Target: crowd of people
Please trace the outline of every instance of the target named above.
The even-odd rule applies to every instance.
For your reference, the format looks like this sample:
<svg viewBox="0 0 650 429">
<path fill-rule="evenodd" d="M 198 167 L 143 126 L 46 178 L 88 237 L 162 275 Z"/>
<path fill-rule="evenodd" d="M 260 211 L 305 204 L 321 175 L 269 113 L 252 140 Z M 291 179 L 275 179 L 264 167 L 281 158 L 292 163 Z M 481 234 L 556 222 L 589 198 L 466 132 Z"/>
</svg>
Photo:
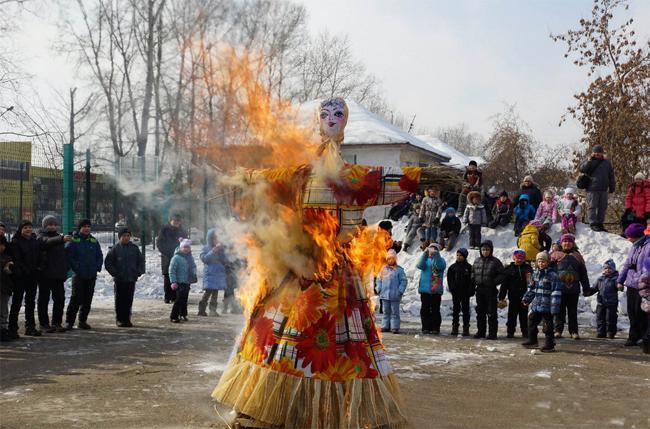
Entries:
<svg viewBox="0 0 650 429">
<path fill-rule="evenodd" d="M 482 196 L 483 176 L 473 161 L 467 166 L 460 195 L 430 187 L 421 195 L 413 195 L 410 206 L 401 208 L 409 218 L 402 247 L 408 252 L 416 247 L 418 237 L 421 254 L 417 266 L 421 273 L 418 285 L 421 302 L 420 316 L 423 334 L 439 334 L 441 322 L 440 308 L 445 270 L 453 304 L 451 335 L 470 336 L 470 298 L 475 296 L 477 329 L 473 338 L 497 339 L 498 309 L 507 307 L 507 338 L 514 338 L 518 324 L 525 347 L 538 347 L 538 327 L 542 322 L 545 341 L 541 351 L 554 351 L 555 339 L 564 337 L 565 324 L 570 338 L 580 339 L 578 320 L 579 295 L 597 295 L 597 338 L 614 338 L 617 332 L 618 292 L 625 290 L 630 327 L 625 346 L 641 345 L 645 353 L 650 353 L 650 194 L 650 182 L 639 172 L 628 189 L 622 220 L 623 236 L 633 244 L 628 256 L 619 272 L 613 260 L 599 261 L 603 270 L 599 278 L 589 279 L 584 258 L 576 244 L 576 226 L 581 216 L 582 207 L 574 187 L 568 186 L 559 198 L 551 189 L 542 191 L 531 176 L 525 177 L 515 198 L 511 201 L 507 192 L 492 186 Z M 583 174 L 576 184 L 587 193 L 589 223 L 592 231 L 605 232 L 604 219 L 609 193 L 614 191 L 615 178 L 611 163 L 605 158 L 602 146 L 596 144 L 590 158 L 579 167 Z M 399 332 L 399 312 L 395 310 L 407 286 L 402 267 L 398 266 L 392 249 L 387 256 L 387 263 L 376 282 L 381 288 L 380 296 L 384 331 Z M 493 255 L 492 241 L 482 239 L 482 228 L 506 228 L 511 222 L 515 238 L 511 261 L 501 261 Z M 459 238 L 467 229 L 469 236 L 469 248 L 479 250 L 479 255 L 470 266 L 468 249 L 458 248 L 455 261 L 448 268 L 440 252 L 453 250 Z M 554 242 L 550 235 L 552 224 L 560 224 L 560 238 Z"/>
<path fill-rule="evenodd" d="M 537 347 L 538 326 L 542 322 L 545 339 L 542 351 L 554 351 L 555 339 L 563 337 L 566 323 L 570 338 L 580 339 L 577 314 L 580 292 L 585 296 L 597 294 L 597 334 L 599 338 L 614 338 L 617 332 L 618 291 L 626 290 L 630 328 L 625 346 L 641 344 L 645 353 L 650 350 L 650 225 L 650 182 L 639 172 L 628 189 L 622 223 L 625 236 L 633 245 L 620 272 L 613 260 L 602 261 L 602 274 L 596 279 L 589 279 L 584 259 L 575 242 L 576 226 L 582 210 L 575 187 L 567 187 L 559 198 L 550 188 L 543 192 L 530 175 L 525 177 L 515 198 L 493 186 L 483 193 L 483 176 L 473 160 L 466 168 L 461 195 L 430 187 L 400 207 L 400 213 L 409 216 L 404 243 L 393 243 L 375 285 L 383 314 L 382 331 L 400 333 L 399 303 L 408 283 L 404 270 L 397 263 L 397 252 L 416 248 L 418 239 L 421 252 L 416 268 L 421 271 L 418 288 L 421 299 L 421 321 L 423 334 L 439 334 L 442 320 L 440 311 L 444 273 L 453 302 L 451 335 L 470 336 L 470 297 L 475 296 L 477 329 L 473 338 L 497 339 L 498 326 L 497 309 L 507 307 L 507 338 L 514 337 L 518 325 L 526 347 Z M 4 224 L 0 223 L 0 332 L 2 341 L 18 339 L 18 315 L 24 306 L 25 335 L 34 336 L 73 329 L 76 321 L 78 329 L 91 329 L 88 320 L 98 273 L 104 268 L 114 279 L 116 326 L 132 327 L 131 315 L 136 282 L 145 272 L 144 259 L 139 249 L 131 240 L 131 232 L 124 224 L 119 227 L 118 241 L 104 256 L 100 245 L 92 234 L 90 219 L 81 220 L 73 234 L 59 234 L 56 216 L 46 216 L 37 235 L 31 221 L 22 221 L 8 242 Z M 181 226 L 181 216 L 174 214 L 156 237 L 160 254 L 165 304 L 171 304 L 170 321 L 177 324 L 188 320 L 188 297 L 191 285 L 198 282 L 197 264 L 192 254 L 192 242 Z M 203 269 L 203 295 L 198 305 L 197 316 L 217 316 L 218 291 L 223 291 L 223 312 L 241 312 L 234 297 L 238 267 L 228 256 L 227 248 L 219 240 L 215 229 L 210 229 L 199 256 Z M 614 173 L 600 146 L 595 146 L 590 158 L 579 168 L 583 174 L 576 184 L 587 191 L 590 226 L 595 231 L 605 231 L 604 220 L 608 193 L 613 191 Z M 511 261 L 502 261 L 493 255 L 492 241 L 482 239 L 482 228 L 507 228 L 511 222 L 516 240 Z M 468 249 L 458 248 L 455 263 L 447 267 L 441 251 L 451 252 L 466 229 L 469 233 L 469 248 L 479 250 L 479 255 L 470 265 Z M 70 276 L 72 290 L 64 320 L 65 292 L 64 283 Z M 555 243 L 550 236 L 551 225 L 560 223 L 561 235 Z M 391 231 L 392 223 L 384 220 L 378 227 Z M 52 299 L 52 318 L 48 313 Z"/>
<path fill-rule="evenodd" d="M 99 242 L 91 233 L 91 222 L 87 219 L 80 220 L 73 234 L 58 233 L 59 224 L 55 216 L 48 215 L 43 218 L 40 231 L 36 234 L 33 224 L 27 220 L 22 221 L 9 241 L 5 224 L 0 223 L 0 338 L 3 342 L 19 339 L 19 314 L 22 308 L 24 315 L 24 336 L 39 337 L 44 333 L 65 332 L 74 328 L 85 330 L 91 329 L 88 319 L 91 309 L 98 272 L 105 268 L 114 281 L 115 320 L 118 327 L 124 328 L 133 327 L 131 318 L 136 282 L 145 272 L 145 261 L 140 249 L 131 240 L 131 232 L 127 226 L 119 226 L 117 241 L 104 256 Z M 165 303 L 172 304 L 170 322 L 177 323 L 188 320 L 188 297 L 190 285 L 198 282 L 197 266 L 191 253 L 192 242 L 182 228 L 180 216 L 172 215 L 169 224 L 162 227 L 157 241 L 160 252 Z M 198 306 L 197 316 L 217 316 L 217 297 L 220 290 L 224 290 L 223 311 L 236 313 L 241 311 L 234 298 L 237 267 L 227 259 L 225 247 L 218 242 L 215 230 L 209 230 L 200 258 L 204 266 L 203 287 L 205 292 Z M 65 281 L 71 277 L 71 293 L 65 314 Z M 50 299 L 52 303 L 51 320 L 49 316 Z M 38 319 L 38 327 L 36 323 L 35 309 Z"/>
</svg>

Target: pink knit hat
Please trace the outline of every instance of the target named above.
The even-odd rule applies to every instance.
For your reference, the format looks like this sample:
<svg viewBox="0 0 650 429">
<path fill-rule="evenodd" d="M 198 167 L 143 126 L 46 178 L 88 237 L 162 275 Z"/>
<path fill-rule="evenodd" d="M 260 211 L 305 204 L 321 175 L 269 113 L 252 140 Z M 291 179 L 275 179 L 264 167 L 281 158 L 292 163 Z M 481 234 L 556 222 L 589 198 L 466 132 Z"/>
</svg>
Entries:
<svg viewBox="0 0 650 429">
<path fill-rule="evenodd" d="M 191 248 L 192 242 L 190 239 L 183 239 L 180 243 L 180 248 L 186 247 Z"/>
</svg>

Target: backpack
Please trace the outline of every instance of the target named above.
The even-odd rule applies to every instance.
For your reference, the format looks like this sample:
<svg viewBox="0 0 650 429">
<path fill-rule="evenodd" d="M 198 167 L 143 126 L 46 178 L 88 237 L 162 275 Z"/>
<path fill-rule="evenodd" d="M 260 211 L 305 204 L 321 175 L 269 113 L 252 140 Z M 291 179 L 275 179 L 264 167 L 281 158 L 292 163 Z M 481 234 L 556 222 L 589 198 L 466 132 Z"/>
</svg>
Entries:
<svg viewBox="0 0 650 429">
<path fill-rule="evenodd" d="M 592 181 L 591 175 L 598 167 L 602 163 L 603 159 L 597 159 L 596 162 L 592 163 L 591 167 L 584 173 L 579 176 L 576 182 L 576 187 L 579 189 L 587 189 L 591 185 Z"/>
</svg>

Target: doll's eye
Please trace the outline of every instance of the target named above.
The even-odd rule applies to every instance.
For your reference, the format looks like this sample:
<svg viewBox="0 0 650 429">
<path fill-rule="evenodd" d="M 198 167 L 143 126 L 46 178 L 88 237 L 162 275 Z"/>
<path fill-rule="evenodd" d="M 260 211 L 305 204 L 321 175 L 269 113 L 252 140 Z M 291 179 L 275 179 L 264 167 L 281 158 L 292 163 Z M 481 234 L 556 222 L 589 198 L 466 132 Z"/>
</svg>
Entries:
<svg viewBox="0 0 650 429">
<path fill-rule="evenodd" d="M 344 116 L 344 113 L 341 111 L 336 111 L 334 115 L 337 117 L 339 117 L 339 118 Z"/>
<path fill-rule="evenodd" d="M 320 113 L 320 118 L 323 119 L 327 118 L 328 114 L 328 113 L 323 111 L 323 112 Z"/>
</svg>

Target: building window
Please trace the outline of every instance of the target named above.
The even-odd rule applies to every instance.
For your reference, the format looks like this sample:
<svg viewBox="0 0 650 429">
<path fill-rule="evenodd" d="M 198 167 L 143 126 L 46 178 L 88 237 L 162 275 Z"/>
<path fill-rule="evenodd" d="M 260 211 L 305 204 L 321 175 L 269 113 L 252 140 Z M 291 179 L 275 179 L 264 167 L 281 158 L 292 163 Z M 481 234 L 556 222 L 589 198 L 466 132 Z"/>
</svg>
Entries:
<svg viewBox="0 0 650 429">
<path fill-rule="evenodd" d="M 357 155 L 355 154 L 344 154 L 342 157 L 344 161 L 348 163 L 349 164 L 357 164 Z"/>
</svg>

